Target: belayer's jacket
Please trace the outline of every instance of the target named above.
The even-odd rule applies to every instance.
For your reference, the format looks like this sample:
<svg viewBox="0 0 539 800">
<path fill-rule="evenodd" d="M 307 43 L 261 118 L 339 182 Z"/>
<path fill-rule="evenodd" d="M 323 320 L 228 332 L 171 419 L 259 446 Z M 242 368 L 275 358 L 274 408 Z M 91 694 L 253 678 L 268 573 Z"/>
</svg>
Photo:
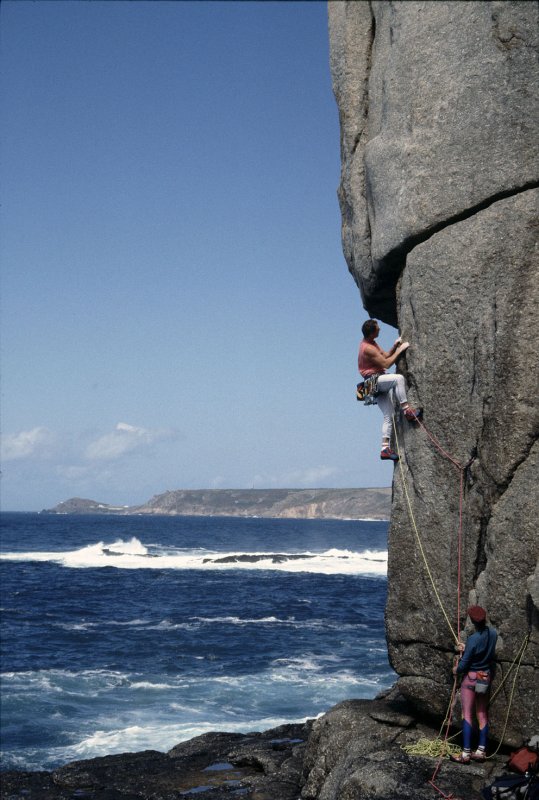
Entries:
<svg viewBox="0 0 539 800">
<path fill-rule="evenodd" d="M 486 626 L 483 629 L 472 634 L 467 640 L 464 652 L 457 668 L 457 673 L 462 674 L 471 671 L 489 670 L 493 664 L 494 660 L 497 638 L 497 631 L 493 628 Z"/>
</svg>

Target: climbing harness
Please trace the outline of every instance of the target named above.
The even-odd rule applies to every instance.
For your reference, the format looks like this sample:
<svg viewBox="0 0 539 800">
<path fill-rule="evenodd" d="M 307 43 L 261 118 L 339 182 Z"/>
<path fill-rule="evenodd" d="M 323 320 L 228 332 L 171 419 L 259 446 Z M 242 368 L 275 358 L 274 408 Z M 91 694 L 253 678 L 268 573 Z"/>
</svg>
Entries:
<svg viewBox="0 0 539 800">
<path fill-rule="evenodd" d="M 376 405 L 377 403 L 376 397 L 378 393 L 378 375 L 374 375 L 357 384 L 356 391 L 356 399 L 366 405 Z"/>
<path fill-rule="evenodd" d="M 393 417 L 393 427 L 403 489 L 413 530 L 423 562 L 435 596 L 455 643 L 460 642 L 461 577 L 464 484 L 469 469 L 476 457 L 475 451 L 466 464 L 461 464 L 445 450 L 420 419 L 417 421 L 436 448 L 459 472 L 459 517 L 457 541 L 457 631 L 454 630 L 435 583 L 425 552 L 416 522 L 406 482 L 394 414 Z M 429 755 L 439 758 L 429 783 L 445 800 L 454 800 L 454 794 L 445 794 L 435 782 L 443 761 L 449 756 L 461 750 L 448 742 L 460 733 L 448 737 L 457 696 L 457 676 L 455 675 L 448 708 L 437 738 L 433 742 L 424 738 L 411 745 L 404 745 L 402 749 L 411 755 Z M 495 700 L 516 664 L 517 665 L 510 694 L 503 731 L 497 749 L 487 758 L 493 758 L 501 747 L 506 731 L 520 665 L 530 637 L 528 633 L 504 678 L 492 696 L 491 703 Z M 445 734 L 442 740 L 442 732 L 445 727 Z"/>
</svg>

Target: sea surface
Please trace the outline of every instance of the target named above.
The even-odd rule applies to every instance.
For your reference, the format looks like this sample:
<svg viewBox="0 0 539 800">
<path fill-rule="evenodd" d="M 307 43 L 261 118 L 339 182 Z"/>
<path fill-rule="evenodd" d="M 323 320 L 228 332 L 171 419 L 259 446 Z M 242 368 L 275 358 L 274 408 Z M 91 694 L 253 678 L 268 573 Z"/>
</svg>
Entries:
<svg viewBox="0 0 539 800">
<path fill-rule="evenodd" d="M 166 751 L 181 741 L 209 731 L 249 732 L 317 716 L 342 699 L 373 697 L 396 678 L 388 663 L 383 616 L 386 594 L 387 522 L 240 518 L 3 514 L 1 544 L 1 735 L 2 769 L 47 770 L 75 759 L 146 749 Z"/>
</svg>

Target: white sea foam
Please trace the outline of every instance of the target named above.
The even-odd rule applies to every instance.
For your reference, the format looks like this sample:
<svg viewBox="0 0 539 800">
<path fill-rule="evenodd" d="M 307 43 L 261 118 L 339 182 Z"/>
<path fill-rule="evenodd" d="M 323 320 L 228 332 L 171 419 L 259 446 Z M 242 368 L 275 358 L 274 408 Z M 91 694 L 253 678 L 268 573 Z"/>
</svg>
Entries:
<svg viewBox="0 0 539 800">
<path fill-rule="evenodd" d="M 387 572 L 387 550 L 367 550 L 359 552 L 348 550 L 330 549 L 320 553 L 306 551 L 301 553 L 265 552 L 213 552 L 205 550 L 181 550 L 152 546 L 153 553 L 134 536 L 130 541 L 118 540 L 109 544 L 101 542 L 72 551 L 46 552 L 8 552 L 0 554 L 1 559 L 9 561 L 28 561 L 53 562 L 69 568 L 89 568 L 112 567 L 124 569 L 169 569 L 180 570 L 193 569 L 206 571 L 238 569 L 247 570 L 272 570 L 297 573 L 304 572 L 327 574 L 358 574 L 385 576 Z"/>
<path fill-rule="evenodd" d="M 141 681 L 137 682 L 133 682 L 130 684 L 130 688 L 135 690 L 139 689 L 148 690 L 159 690 L 178 689 L 177 685 L 172 684 L 168 683 L 153 683 L 149 681 Z"/>
<path fill-rule="evenodd" d="M 117 753 L 141 751 L 147 749 L 153 749 L 165 752 L 181 742 L 209 732 L 225 731 L 233 733 L 242 733 L 267 730 L 290 722 L 292 720 L 281 717 L 264 717 L 235 723 L 229 720 L 220 724 L 215 721 L 181 724 L 134 725 L 110 730 L 97 730 L 80 741 L 63 749 L 62 760 L 67 761 Z M 308 718 L 304 717 L 293 721 L 304 722 Z"/>
<path fill-rule="evenodd" d="M 179 623 L 173 623 L 166 619 L 159 622 L 158 624 L 150 626 L 149 625 L 150 629 L 165 631 L 186 630 L 190 630 L 198 627 L 196 623 L 187 622 Z"/>
<path fill-rule="evenodd" d="M 193 619 L 202 623 L 207 623 L 212 624 L 216 623 L 223 624 L 241 625 L 250 624 L 267 624 L 272 623 L 285 624 L 295 621 L 293 620 L 285 620 L 277 618 L 273 616 L 260 618 L 247 618 L 245 619 L 233 616 L 226 616 L 222 617 L 194 617 Z"/>
<path fill-rule="evenodd" d="M 179 690 L 193 688 L 211 695 L 219 687 L 225 686 L 249 693 L 262 682 L 265 686 L 273 683 L 303 683 L 307 685 L 319 682 L 328 684 L 351 683 L 358 685 L 372 685 L 372 681 L 345 669 L 329 673 L 324 668 L 329 663 L 339 664 L 338 656 L 327 656 L 306 654 L 302 657 L 275 659 L 262 675 L 246 675 L 170 676 L 167 681 L 145 679 L 142 675 L 102 670 L 82 670 L 78 672 L 61 670 L 43 670 L 31 672 L 5 672 L 0 675 L 6 691 L 12 696 L 21 692 L 25 697 L 34 694 L 44 697 L 49 694 L 53 695 L 101 697 L 105 700 L 107 695 L 121 690 L 145 692 L 175 692 Z"/>
<path fill-rule="evenodd" d="M 30 709 L 37 701 L 42 709 L 50 708 L 49 725 L 53 715 L 65 743 L 62 747 L 25 748 L 24 760 L 17 761 L 17 749 L 6 754 L 6 764 L 23 769 L 44 769 L 77 759 L 149 749 L 167 751 L 180 742 L 211 731 L 245 732 L 270 729 L 282 724 L 316 716 L 320 710 L 349 697 L 371 697 L 388 683 L 390 676 L 386 673 L 366 678 L 339 664 L 339 656 L 306 652 L 296 657 L 276 659 L 261 673 L 234 675 L 148 675 L 107 670 L 85 670 L 77 671 L 51 670 L 4 674 L 3 679 L 7 705 L 15 704 L 22 719 L 26 719 L 25 708 Z M 70 719 L 81 701 L 93 710 L 89 717 Z M 274 698 L 280 698 L 277 709 Z M 63 713 L 58 720 L 58 709 Z"/>
<path fill-rule="evenodd" d="M 75 671 L 53 669 L 44 670 L 13 672 L 2 672 L 1 677 L 4 688 L 13 694 L 19 691 L 24 695 L 30 692 L 38 692 L 44 695 L 49 692 L 79 695 L 89 694 L 93 695 L 113 691 L 122 686 L 129 686 L 130 676 L 125 673 L 100 669 Z"/>
<path fill-rule="evenodd" d="M 89 623 L 54 623 L 54 627 L 57 627 L 67 631 L 85 631 L 95 627 L 97 627 L 101 624 L 88 622 Z"/>
</svg>

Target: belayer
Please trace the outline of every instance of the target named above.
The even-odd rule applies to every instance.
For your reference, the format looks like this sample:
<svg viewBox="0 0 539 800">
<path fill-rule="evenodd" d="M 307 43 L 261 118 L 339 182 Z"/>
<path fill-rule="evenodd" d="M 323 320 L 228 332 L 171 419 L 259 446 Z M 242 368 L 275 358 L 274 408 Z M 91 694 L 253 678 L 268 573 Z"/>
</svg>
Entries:
<svg viewBox="0 0 539 800">
<path fill-rule="evenodd" d="M 488 736 L 488 706 L 492 679 L 497 638 L 497 631 L 486 624 L 486 610 L 480 606 L 475 605 L 468 608 L 467 613 L 475 628 L 475 632 L 467 638 L 466 645 L 459 641 L 457 647 L 463 654 L 458 664 L 453 667 L 453 674 L 463 676 L 460 693 L 463 722 L 462 723 L 462 753 L 458 756 L 450 756 L 452 761 L 462 764 L 468 764 L 472 760 L 485 761 Z M 479 739 L 477 749 L 472 753 L 472 736 L 475 712 L 479 727 Z"/>
<path fill-rule="evenodd" d="M 394 364 L 399 356 L 409 347 L 409 343 L 397 339 L 388 353 L 382 350 L 375 340 L 380 335 L 380 329 L 376 320 L 370 318 L 362 324 L 362 332 L 364 337 L 359 346 L 358 367 L 363 378 L 377 377 L 377 402 L 384 416 L 382 428 L 382 442 L 380 459 L 398 461 L 398 456 L 392 449 L 390 444 L 394 426 L 392 421 L 395 397 L 398 401 L 406 419 L 411 422 L 416 422 L 422 417 L 422 410 L 410 407 L 406 395 L 404 376 L 397 374 L 387 374 L 386 370 Z"/>
</svg>

